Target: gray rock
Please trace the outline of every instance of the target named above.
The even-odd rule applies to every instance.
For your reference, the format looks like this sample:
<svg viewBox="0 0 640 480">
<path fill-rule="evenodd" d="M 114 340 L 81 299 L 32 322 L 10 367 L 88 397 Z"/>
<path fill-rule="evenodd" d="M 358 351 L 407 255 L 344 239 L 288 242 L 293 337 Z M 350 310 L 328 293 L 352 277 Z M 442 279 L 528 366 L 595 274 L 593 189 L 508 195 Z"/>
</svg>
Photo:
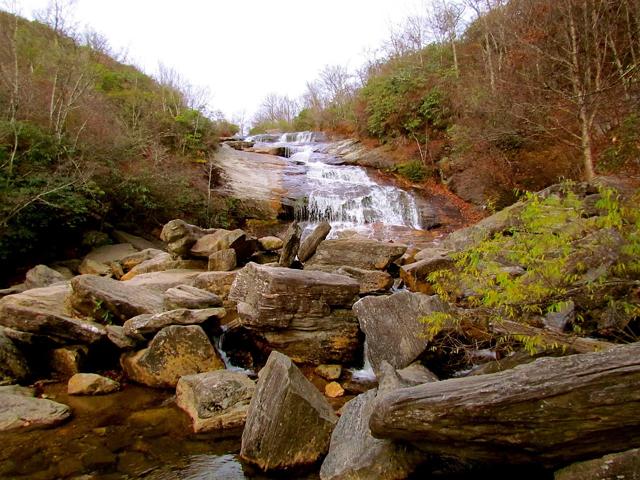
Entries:
<svg viewBox="0 0 640 480">
<path fill-rule="evenodd" d="M 369 419 L 372 413 L 376 394 L 376 390 L 370 390 L 348 402 L 342 409 L 342 414 L 332 434 L 329 451 L 321 467 L 320 476 L 321 480 L 367 480 L 371 479 L 382 480 L 394 480 L 407 478 L 423 460 L 423 455 L 414 448 L 408 445 L 387 440 L 374 438 L 369 429 Z"/>
<path fill-rule="evenodd" d="M 53 286 L 37 289 L 33 289 L 20 294 L 12 295 L 0 299 L 0 325 L 19 331 L 49 337 L 56 341 L 67 342 L 92 343 L 104 338 L 106 334 L 103 326 L 97 323 L 73 318 L 72 313 L 66 306 L 66 301 L 71 291 L 71 287 L 67 284 L 58 284 Z"/>
<path fill-rule="evenodd" d="M 242 438 L 240 457 L 266 471 L 279 470 L 315 463 L 327 452 L 331 433 L 338 418 L 325 398 L 304 376 L 288 357 L 274 351 L 260 373 L 256 392 L 252 398 Z"/>
<path fill-rule="evenodd" d="M 560 332 L 564 332 L 566 329 L 568 324 L 572 322 L 575 316 L 575 306 L 574 302 L 570 300 L 565 304 L 562 307 L 559 311 L 547 313 L 543 318 L 543 323 L 546 328 Z"/>
<path fill-rule="evenodd" d="M 132 317 L 146 313 L 160 313 L 163 309 L 163 298 L 161 294 L 151 289 L 133 285 L 129 283 L 92 275 L 82 275 L 72 279 L 71 284 L 73 292 L 70 298 L 71 305 L 79 312 L 94 319 L 99 322 L 123 322 Z"/>
<path fill-rule="evenodd" d="M 57 283 L 66 281 L 65 277 L 57 271 L 45 265 L 38 265 L 30 269 L 26 274 L 25 283 L 26 289 L 41 288 L 46 287 Z"/>
<path fill-rule="evenodd" d="M 216 371 L 180 377 L 176 389 L 176 404 L 191 417 L 194 432 L 202 432 L 215 431 L 242 427 L 245 423 L 250 401 L 255 391 L 255 383 L 245 373 L 225 370 Z"/>
<path fill-rule="evenodd" d="M 193 325 L 191 326 L 170 326 L 163 329 L 156 335 L 150 343 L 148 348 L 132 354 L 126 353 L 121 357 L 121 364 L 128 378 L 134 381 L 151 387 L 174 388 L 181 376 L 215 370 L 224 369 L 224 363 L 200 326 Z"/>
<path fill-rule="evenodd" d="M 399 370 L 397 372 L 401 379 L 409 386 L 419 385 L 421 384 L 439 381 L 438 376 L 416 361 L 409 366 Z"/>
<path fill-rule="evenodd" d="M 28 362 L 20 350 L 15 345 L 12 340 L 7 337 L 1 330 L 0 333 L 0 384 L 12 383 L 24 380 L 30 373 Z"/>
<path fill-rule="evenodd" d="M 222 306 L 222 299 L 217 295 L 202 289 L 197 288 L 189 285 L 181 285 L 167 290 L 163 295 L 164 301 L 164 308 L 170 310 L 182 308 L 195 309 L 201 309 L 213 307 L 218 307 Z"/>
<path fill-rule="evenodd" d="M 148 273 L 172 270 L 198 270 L 205 271 L 207 267 L 206 262 L 201 260 L 183 259 L 174 259 L 169 253 L 163 252 L 133 267 L 130 271 L 123 275 L 121 279 L 124 281 L 129 280 L 139 275 Z"/>
<path fill-rule="evenodd" d="M 293 264 L 296 258 L 300 244 L 300 241 L 302 232 L 298 222 L 294 221 L 290 226 L 285 235 L 282 250 L 279 261 L 279 266 L 290 268 Z"/>
<path fill-rule="evenodd" d="M 369 239 L 348 238 L 335 240 L 324 240 L 318 247 L 314 256 L 306 262 L 305 269 L 313 269 L 325 267 L 341 267 L 345 266 L 358 268 L 366 270 L 386 270 L 389 265 L 403 255 L 407 249 L 407 245 L 381 242 Z"/>
<path fill-rule="evenodd" d="M 386 360 L 396 369 L 407 367 L 423 353 L 427 346 L 426 340 L 420 336 L 425 327 L 418 321 L 422 317 L 436 311 L 445 311 L 445 304 L 436 296 L 428 296 L 423 294 L 405 291 L 384 297 L 366 297 L 358 301 L 353 307 L 359 321 L 361 330 L 365 333 L 367 353 L 369 359 L 375 372 L 378 372 L 382 361 Z"/>
<path fill-rule="evenodd" d="M 120 388 L 120 384 L 113 380 L 103 376 L 91 373 L 78 373 L 69 378 L 67 389 L 69 395 L 100 395 L 112 393 L 118 391 Z"/>
<path fill-rule="evenodd" d="M 34 388 L 19 386 L 21 385 L 7 385 L 3 386 L 0 386 L 0 395 L 4 394 L 19 395 L 30 397 L 35 397 L 35 393 L 36 393 Z"/>
<path fill-rule="evenodd" d="M 575 463 L 555 472 L 554 480 L 640 480 L 640 449 L 633 449 L 623 452 L 610 454 L 600 458 L 581 462 Z"/>
<path fill-rule="evenodd" d="M 134 317 L 126 321 L 123 326 L 125 334 L 130 337 L 135 338 L 141 335 L 147 335 L 154 334 L 159 331 L 168 326 L 175 325 L 198 325 L 212 319 L 222 319 L 226 315 L 225 308 L 193 309 L 184 309 L 184 308 L 153 314 L 145 314 Z"/>
<path fill-rule="evenodd" d="M 278 250 L 283 247 L 283 241 L 279 237 L 271 236 L 266 236 L 268 237 L 263 237 L 258 240 L 260 247 L 265 251 L 274 251 Z"/>
<path fill-rule="evenodd" d="M 236 268 L 237 264 L 236 251 L 230 248 L 229 249 L 221 250 L 213 253 L 209 256 L 208 263 L 208 271 L 230 271 Z"/>
<path fill-rule="evenodd" d="M 387 272 L 374 270 L 366 270 L 353 267 L 340 267 L 335 273 L 348 276 L 357 280 L 360 285 L 360 294 L 365 295 L 377 293 L 382 293 L 387 291 L 393 286 L 394 280 L 392 276 Z"/>
<path fill-rule="evenodd" d="M 305 271 L 261 265 L 250 263 L 237 274 L 229 299 L 236 302 L 241 325 L 258 337 L 257 343 L 268 351 L 275 349 L 288 355 L 298 362 L 315 364 L 326 363 L 348 363 L 355 360 L 360 346 L 359 331 L 356 320 L 350 308 L 358 296 L 359 286 L 356 281 L 348 277 L 316 271 Z"/>
<path fill-rule="evenodd" d="M 133 338 L 125 334 L 123 326 L 109 325 L 106 328 L 106 333 L 109 340 L 117 347 L 122 350 L 132 350 L 137 348 L 141 343 L 145 341 L 143 336 Z"/>
<path fill-rule="evenodd" d="M 301 262 L 305 262 L 314 255 L 319 244 L 327 237 L 331 230 L 331 225 L 327 222 L 321 222 L 313 231 L 312 233 L 303 240 L 298 251 L 298 257 Z"/>
<path fill-rule="evenodd" d="M 386 361 L 381 361 L 380 372 L 378 375 L 378 392 L 384 392 L 401 388 L 409 387 L 439 381 L 438 377 L 419 363 L 415 363 L 403 369 L 397 370 Z"/>
<path fill-rule="evenodd" d="M 0 393 L 0 432 L 19 430 L 23 431 L 41 428 L 47 428 L 55 426 L 69 418 L 71 414 L 71 410 L 68 406 L 49 400 L 34 398 L 20 394 Z"/>
<path fill-rule="evenodd" d="M 214 233 L 217 229 L 203 229 L 197 226 L 189 224 L 184 221 L 179 219 L 175 219 L 167 223 L 163 228 L 160 237 L 167 245 L 167 249 L 171 254 L 182 257 L 188 254 L 191 248 L 196 242 L 201 237 L 208 234 Z"/>
</svg>

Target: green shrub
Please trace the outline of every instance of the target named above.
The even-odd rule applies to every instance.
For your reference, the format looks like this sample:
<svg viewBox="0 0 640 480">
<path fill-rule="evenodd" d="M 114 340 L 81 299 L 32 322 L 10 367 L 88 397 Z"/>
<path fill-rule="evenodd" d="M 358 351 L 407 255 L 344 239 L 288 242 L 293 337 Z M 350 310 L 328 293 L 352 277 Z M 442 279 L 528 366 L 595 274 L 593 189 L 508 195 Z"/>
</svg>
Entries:
<svg viewBox="0 0 640 480">
<path fill-rule="evenodd" d="M 415 160 L 410 162 L 404 163 L 397 166 L 396 171 L 401 175 L 412 181 L 417 182 L 423 181 L 428 177 L 429 173 L 423 164 L 423 163 L 418 160 Z"/>
</svg>

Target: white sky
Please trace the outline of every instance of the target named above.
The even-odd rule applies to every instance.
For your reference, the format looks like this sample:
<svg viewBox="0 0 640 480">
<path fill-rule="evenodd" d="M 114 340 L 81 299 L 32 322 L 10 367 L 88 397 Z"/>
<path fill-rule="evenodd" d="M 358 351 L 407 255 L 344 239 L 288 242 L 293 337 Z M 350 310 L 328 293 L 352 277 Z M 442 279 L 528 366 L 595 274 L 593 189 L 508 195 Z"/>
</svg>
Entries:
<svg viewBox="0 0 640 480">
<path fill-rule="evenodd" d="M 114 50 L 127 49 L 129 62 L 135 64 L 148 73 L 156 73 L 159 62 L 175 69 L 192 84 L 209 87 L 212 95 L 211 109 L 222 110 L 229 119 L 243 112 L 248 120 L 265 96 L 272 92 L 297 98 L 305 91 L 305 81 L 314 80 L 324 65 L 341 64 L 353 69 L 362 64 L 365 52 L 378 47 L 388 38 L 391 25 L 417 11 L 418 0 L 325 0 L 312 2 L 303 0 L 240 1 L 194 0 L 78 0 L 74 8 L 74 20 L 81 26 L 89 26 L 107 37 Z M 32 11 L 45 7 L 49 0 L 17 0 L 22 15 L 31 18 Z"/>
</svg>

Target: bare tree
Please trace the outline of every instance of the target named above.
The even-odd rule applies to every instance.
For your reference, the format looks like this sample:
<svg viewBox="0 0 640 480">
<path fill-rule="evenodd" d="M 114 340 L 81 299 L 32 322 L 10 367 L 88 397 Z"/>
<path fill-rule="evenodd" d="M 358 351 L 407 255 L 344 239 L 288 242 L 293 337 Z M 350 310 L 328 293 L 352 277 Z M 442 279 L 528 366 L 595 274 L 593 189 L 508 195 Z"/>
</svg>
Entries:
<svg viewBox="0 0 640 480">
<path fill-rule="evenodd" d="M 459 75 L 459 65 L 457 47 L 458 36 L 463 23 L 464 5 L 450 0 L 433 0 L 428 18 L 428 22 L 435 37 L 440 41 L 449 43 L 452 51 L 454 66 L 454 71 L 457 78 Z"/>
<path fill-rule="evenodd" d="M 78 0 L 50 0 L 45 8 L 34 12 L 34 18 L 42 23 L 50 26 L 58 34 L 74 37 L 77 31 L 77 24 L 73 20 L 72 12 Z"/>
</svg>

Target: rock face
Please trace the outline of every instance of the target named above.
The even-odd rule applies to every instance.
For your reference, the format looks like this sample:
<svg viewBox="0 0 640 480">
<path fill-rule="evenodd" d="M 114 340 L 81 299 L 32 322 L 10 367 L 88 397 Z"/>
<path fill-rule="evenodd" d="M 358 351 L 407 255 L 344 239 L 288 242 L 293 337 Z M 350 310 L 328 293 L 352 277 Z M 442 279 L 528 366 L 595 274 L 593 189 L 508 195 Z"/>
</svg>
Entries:
<svg viewBox="0 0 640 480">
<path fill-rule="evenodd" d="M 185 308 L 168 311 L 156 314 L 145 314 L 134 317 L 128 320 L 124 324 L 124 333 L 128 336 L 135 338 L 140 335 L 147 335 L 154 334 L 164 328 L 173 325 L 198 325 L 212 319 L 220 320 L 226 315 L 225 308 L 193 309 L 186 309 Z"/>
<path fill-rule="evenodd" d="M 301 244 L 298 253 L 298 257 L 301 262 L 305 262 L 314 255 L 319 244 L 327 237 L 331 230 L 331 225 L 327 222 L 321 222 L 308 237 L 307 236 Z"/>
<path fill-rule="evenodd" d="M 71 304 L 76 310 L 99 321 L 105 321 L 105 317 L 114 319 L 121 322 L 138 315 L 148 313 L 160 313 L 163 309 L 163 299 L 160 293 L 150 289 L 131 285 L 126 282 L 122 282 L 107 278 L 91 275 L 83 275 L 74 278 L 71 282 L 73 293 L 70 298 Z"/>
<path fill-rule="evenodd" d="M 348 277 L 316 271 L 304 271 L 266 266 L 250 263 L 237 274 L 229 299 L 238 303 L 237 308 L 241 324 L 259 338 L 258 342 L 271 350 L 276 349 L 290 356 L 297 362 L 315 364 L 336 362 L 347 363 L 354 360 L 359 349 L 358 326 L 350 307 L 357 298 L 359 287 L 356 281 Z"/>
<path fill-rule="evenodd" d="M 636 447 L 640 442 L 640 392 L 637 387 L 640 381 L 640 342 L 616 347 L 604 352 L 574 355 L 558 358 L 545 358 L 499 373 L 448 380 L 383 393 L 377 399 L 369 426 L 376 437 L 410 441 L 426 452 L 472 460 L 514 464 L 530 462 L 548 466 L 555 466 L 582 459 Z"/>
<path fill-rule="evenodd" d="M 391 263 L 402 256 L 407 249 L 406 245 L 379 242 L 375 240 L 348 238 L 349 239 L 325 240 L 319 245 L 314 256 L 305 264 L 305 269 L 322 269 L 328 267 L 339 267 L 346 266 L 369 270 L 386 270 Z"/>
<path fill-rule="evenodd" d="M 20 382 L 25 379 L 29 374 L 29 367 L 26 359 L 21 352 L 7 336 L 0 329 L 0 384 Z"/>
<path fill-rule="evenodd" d="M 71 409 L 67 406 L 50 400 L 34 398 L 20 394 L 0 393 L 0 432 L 4 432 L 14 430 L 28 430 L 40 428 L 48 428 L 59 424 L 66 420 L 71 414 Z"/>
<path fill-rule="evenodd" d="M 222 299 L 217 295 L 201 289 L 188 285 L 180 285 L 166 291 L 163 296 L 163 300 L 165 309 L 170 310 L 182 308 L 195 309 L 201 309 L 213 307 L 218 307 L 222 306 Z"/>
<path fill-rule="evenodd" d="M 423 456 L 410 446 L 388 440 L 374 438 L 371 434 L 369 428 L 369 419 L 372 413 L 377 391 L 374 389 L 362 394 L 350 401 L 343 407 L 342 414 L 332 434 L 329 451 L 322 465 L 320 472 L 320 480 L 336 480 L 403 479 L 413 472 L 421 461 Z"/>
<path fill-rule="evenodd" d="M 86 343 L 93 343 L 105 337 L 104 327 L 94 322 L 80 320 L 71 316 L 71 312 L 65 306 L 66 300 L 71 292 L 71 287 L 67 284 L 59 284 L 53 286 L 30 290 L 20 294 L 11 295 L 0 299 L 0 325 L 23 332 L 51 337 L 52 341 Z"/>
<path fill-rule="evenodd" d="M 169 221 L 163 228 L 160 237 L 167 245 L 167 250 L 172 254 L 178 256 L 185 256 L 198 239 L 207 234 L 213 233 L 217 230 L 213 229 L 207 230 L 194 225 L 189 224 L 184 221 L 179 219 Z"/>
<path fill-rule="evenodd" d="M 68 394 L 73 395 L 99 395 L 112 393 L 120 389 L 120 384 L 115 381 L 97 374 L 87 373 L 78 373 L 70 378 L 68 384 Z"/>
<path fill-rule="evenodd" d="M 304 376 L 286 355 L 273 351 L 260 373 L 256 392 L 251 401 L 242 439 L 241 454 L 242 458 L 266 471 L 273 470 L 281 470 L 314 463 L 327 452 L 331 434 L 337 419 L 331 407 L 323 396 Z"/>
<path fill-rule="evenodd" d="M 555 472 L 554 480 L 640 480 L 640 449 L 633 449 L 624 452 L 611 454 L 597 459 L 576 463 Z"/>
<path fill-rule="evenodd" d="M 244 373 L 225 370 L 216 371 L 180 377 L 176 390 L 176 404 L 191 417 L 194 432 L 205 432 L 242 427 L 245 423 L 250 401 L 255 391 L 255 383 Z"/>
<path fill-rule="evenodd" d="M 139 383 L 153 387 L 162 387 L 171 388 L 175 387 L 180 376 L 216 370 L 224 368 L 224 364 L 213 346 L 200 326 L 169 326 L 160 331 L 150 343 L 148 348 L 132 354 L 123 354 L 121 361 L 122 367 L 129 378 Z"/>
<path fill-rule="evenodd" d="M 67 279 L 62 274 L 55 270 L 45 265 L 37 265 L 31 269 L 26 273 L 25 286 L 28 289 L 47 287 L 56 283 L 63 282 Z"/>
<path fill-rule="evenodd" d="M 290 226 L 286 233 L 283 243 L 282 251 L 280 256 L 279 263 L 280 266 L 290 268 L 293 264 L 296 258 L 299 249 L 302 232 L 298 222 L 293 222 Z"/>
<path fill-rule="evenodd" d="M 443 311 L 446 307 L 437 297 L 403 291 L 384 297 L 366 297 L 358 301 L 353 307 L 366 338 L 367 354 L 374 370 L 378 373 L 382 361 L 386 359 L 395 369 L 402 369 L 410 364 L 423 353 L 427 345 L 427 341 L 419 336 L 423 332 L 423 328 L 418 319 L 435 311 Z"/>
</svg>

